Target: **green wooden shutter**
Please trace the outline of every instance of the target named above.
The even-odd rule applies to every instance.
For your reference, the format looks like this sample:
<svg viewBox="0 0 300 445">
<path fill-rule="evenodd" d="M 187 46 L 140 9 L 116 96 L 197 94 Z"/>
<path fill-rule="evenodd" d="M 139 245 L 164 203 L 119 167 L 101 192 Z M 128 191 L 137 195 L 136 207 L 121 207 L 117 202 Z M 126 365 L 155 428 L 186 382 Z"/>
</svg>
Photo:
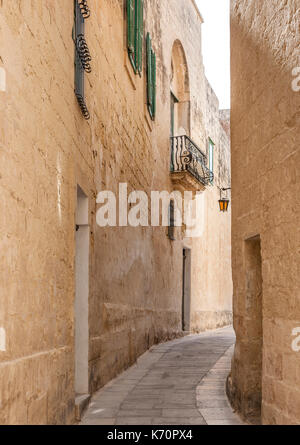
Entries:
<svg viewBox="0 0 300 445">
<path fill-rule="evenodd" d="M 156 109 L 156 56 L 152 48 L 150 35 L 148 32 L 147 37 L 147 86 L 148 108 L 150 115 L 153 120 L 155 119 Z"/>
<path fill-rule="evenodd" d="M 152 65 L 152 57 L 151 40 L 149 32 L 147 35 L 147 84 L 147 88 L 148 108 L 151 115 L 152 103 L 153 92 L 152 81 L 152 70 L 151 72 Z"/>
<path fill-rule="evenodd" d="M 136 0 L 138 1 L 137 10 L 138 8 L 137 16 L 138 20 L 137 33 L 137 43 L 136 47 L 137 59 L 136 64 L 137 70 L 141 76 L 142 72 L 142 68 L 143 50 L 143 31 L 144 33 L 143 24 L 143 18 L 144 0 Z"/>
<path fill-rule="evenodd" d="M 209 169 L 212 174 L 213 174 L 214 170 L 214 148 L 215 146 L 211 139 L 209 137 Z M 213 175 L 210 180 L 211 185 L 213 182 Z"/>
<path fill-rule="evenodd" d="M 127 42 L 129 55 L 132 61 L 134 61 L 135 45 L 135 4 L 136 0 L 127 0 L 127 24 L 128 28 L 127 35 Z"/>
<path fill-rule="evenodd" d="M 137 74 L 138 64 L 138 45 L 139 41 L 138 37 L 139 33 L 139 0 L 135 0 L 135 13 L 134 32 L 134 63 L 135 71 Z"/>
<path fill-rule="evenodd" d="M 152 66 L 152 117 L 153 121 L 155 119 L 156 109 L 156 54 L 155 54 L 152 49 L 151 54 L 152 52 L 151 68 Z"/>
</svg>

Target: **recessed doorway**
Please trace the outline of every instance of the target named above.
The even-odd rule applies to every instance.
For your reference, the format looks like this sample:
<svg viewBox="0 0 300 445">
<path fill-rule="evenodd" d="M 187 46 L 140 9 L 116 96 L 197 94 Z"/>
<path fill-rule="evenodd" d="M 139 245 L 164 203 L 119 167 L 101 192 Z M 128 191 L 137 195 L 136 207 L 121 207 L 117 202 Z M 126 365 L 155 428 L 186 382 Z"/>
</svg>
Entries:
<svg viewBox="0 0 300 445">
<path fill-rule="evenodd" d="M 81 395 L 88 394 L 89 390 L 88 379 L 88 351 L 89 337 L 88 314 L 89 286 L 89 240 L 88 207 L 88 198 L 78 185 L 77 190 L 76 227 L 76 243 L 75 266 L 76 283 L 75 304 L 75 395 Z"/>
<path fill-rule="evenodd" d="M 185 332 L 190 332 L 190 324 L 191 302 L 191 250 L 184 247 L 183 252 L 183 278 L 182 301 L 182 330 Z"/>
</svg>

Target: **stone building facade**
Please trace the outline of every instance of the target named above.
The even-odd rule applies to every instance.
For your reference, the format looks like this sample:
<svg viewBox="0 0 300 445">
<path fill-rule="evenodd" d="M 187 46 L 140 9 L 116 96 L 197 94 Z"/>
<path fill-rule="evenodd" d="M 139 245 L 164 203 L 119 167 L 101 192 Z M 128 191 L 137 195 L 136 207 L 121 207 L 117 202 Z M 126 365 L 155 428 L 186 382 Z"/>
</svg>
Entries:
<svg viewBox="0 0 300 445">
<path fill-rule="evenodd" d="M 300 424 L 300 363 L 299 350 L 300 304 L 299 245 L 300 241 L 299 224 L 300 161 L 299 140 L 300 127 L 299 66 L 299 1 L 261 1 L 233 0 L 231 4 L 232 70 L 232 98 L 231 121 L 232 153 L 232 191 L 233 223 L 232 256 L 234 291 L 234 324 L 237 340 L 228 389 L 233 404 L 242 415 L 254 423 L 273 424 Z"/>
<path fill-rule="evenodd" d="M 128 56 L 126 2 L 122 0 L 87 0 L 91 15 L 85 21 L 84 35 L 90 52 L 92 72 L 84 74 L 85 84 L 84 100 L 91 119 L 85 121 L 74 93 L 74 0 L 49 0 L 39 1 L 18 0 L 0 2 L 0 187 L 1 191 L 0 244 L 1 277 L 0 282 L 0 424 L 69 424 L 75 422 L 75 395 L 91 394 L 136 361 L 137 357 L 155 343 L 183 335 L 183 329 L 195 332 L 231 323 L 231 283 L 230 214 L 221 214 L 218 208 L 219 188 L 230 186 L 230 146 L 227 131 L 228 113 L 219 114 L 218 100 L 206 81 L 201 53 L 201 30 L 202 18 L 193 1 L 177 0 L 170 6 L 170 0 L 144 0 L 143 68 L 140 75 L 135 73 Z M 214 181 L 205 187 L 190 176 L 195 191 L 200 188 L 201 214 L 200 232 L 196 238 L 186 238 L 182 228 L 174 228 L 175 240 L 168 238 L 168 227 L 99 227 L 96 222 L 98 192 L 106 190 L 118 193 L 119 183 L 127 183 L 128 191 L 140 190 L 145 192 L 182 190 L 187 177 L 179 179 L 170 173 L 171 88 L 178 96 L 173 111 L 173 137 L 188 136 L 201 150 L 206 160 L 209 153 L 209 139 L 214 145 Z M 156 116 L 152 121 L 147 107 L 146 36 L 149 31 L 156 56 Z"/>
</svg>

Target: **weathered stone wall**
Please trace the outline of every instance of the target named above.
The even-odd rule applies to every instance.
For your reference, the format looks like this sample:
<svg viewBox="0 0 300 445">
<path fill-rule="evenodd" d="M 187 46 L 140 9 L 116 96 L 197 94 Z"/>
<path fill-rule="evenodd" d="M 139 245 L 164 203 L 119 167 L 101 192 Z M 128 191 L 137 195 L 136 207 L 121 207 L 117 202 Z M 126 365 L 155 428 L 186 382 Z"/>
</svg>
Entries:
<svg viewBox="0 0 300 445">
<path fill-rule="evenodd" d="M 76 160 L 89 170 L 93 164 L 91 145 L 82 143 L 80 128 L 83 124 L 75 102 L 73 90 L 74 50 L 71 34 L 73 23 L 73 1 L 59 2 L 52 1 L 36 2 L 25 1 L 2 1 L 0 5 L 0 63 L 6 73 L 5 91 L 0 92 L 0 178 L 1 200 L 0 235 L 0 324 L 6 331 L 6 351 L 0 352 L 0 423 L 61 423 L 73 421 L 74 405 L 73 376 L 74 221 Z"/>
<path fill-rule="evenodd" d="M 229 144 L 220 128 L 217 102 L 212 92 L 208 93 L 215 105 L 211 112 L 201 56 L 201 18 L 191 1 L 177 0 L 171 9 L 169 1 L 147 0 L 145 4 L 145 31 L 151 32 L 157 56 L 157 117 L 154 124 L 150 121 L 146 107 L 145 73 L 140 77 L 134 75 L 126 54 L 126 25 L 123 0 L 88 0 L 92 13 L 86 25 L 86 37 L 92 57 L 92 73 L 86 76 L 86 100 L 91 116 L 89 123 L 83 119 L 74 96 L 73 0 L 5 1 L 0 2 L 0 66 L 6 73 L 6 91 L 0 91 L 0 185 L 1 192 L 0 241 L 1 278 L 0 283 L 0 326 L 6 332 L 6 350 L 0 352 L 0 423 L 43 423 L 58 424 L 74 422 L 74 302 L 75 216 L 77 183 L 89 198 L 90 246 L 89 349 L 89 376 L 91 394 L 135 361 L 137 357 L 154 343 L 181 335 L 182 287 L 182 257 L 183 241 L 179 233 L 175 243 L 168 240 L 166 228 L 101 228 L 96 225 L 96 196 L 101 189 L 117 192 L 119 182 L 128 182 L 128 191 L 173 190 L 170 174 L 170 82 L 172 45 L 179 38 L 185 50 L 189 67 L 191 90 L 191 137 L 205 150 L 208 135 L 213 134 L 221 163 L 223 149 L 229 157 Z M 218 193 L 215 185 L 205 196 L 205 228 L 201 239 L 192 241 L 193 259 L 192 330 L 206 329 L 227 323 L 230 318 L 231 284 L 230 263 L 230 218 L 218 213 Z"/>
<path fill-rule="evenodd" d="M 300 325 L 299 276 L 299 197 L 300 185 L 299 176 L 300 154 L 299 148 L 300 116 L 299 92 L 292 90 L 292 70 L 299 65 L 299 1 L 252 0 L 233 0 L 231 4 L 232 60 L 232 101 L 231 124 L 232 149 L 233 263 L 234 298 L 234 324 L 237 340 L 228 389 L 234 405 L 247 418 L 255 422 L 260 422 L 260 410 L 262 424 L 300 424 L 300 393 L 299 354 L 292 349 L 292 330 Z"/>
</svg>

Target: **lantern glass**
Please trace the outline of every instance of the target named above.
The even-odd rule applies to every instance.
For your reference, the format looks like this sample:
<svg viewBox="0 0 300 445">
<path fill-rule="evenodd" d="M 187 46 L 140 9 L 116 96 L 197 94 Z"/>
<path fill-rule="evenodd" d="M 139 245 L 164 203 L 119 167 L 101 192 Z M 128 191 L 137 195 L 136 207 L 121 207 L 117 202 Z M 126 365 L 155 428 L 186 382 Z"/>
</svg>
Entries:
<svg viewBox="0 0 300 445">
<path fill-rule="evenodd" d="M 223 212 L 227 212 L 228 210 L 229 204 L 229 200 L 227 199 L 222 199 L 220 200 L 219 201 L 220 211 Z"/>
</svg>

